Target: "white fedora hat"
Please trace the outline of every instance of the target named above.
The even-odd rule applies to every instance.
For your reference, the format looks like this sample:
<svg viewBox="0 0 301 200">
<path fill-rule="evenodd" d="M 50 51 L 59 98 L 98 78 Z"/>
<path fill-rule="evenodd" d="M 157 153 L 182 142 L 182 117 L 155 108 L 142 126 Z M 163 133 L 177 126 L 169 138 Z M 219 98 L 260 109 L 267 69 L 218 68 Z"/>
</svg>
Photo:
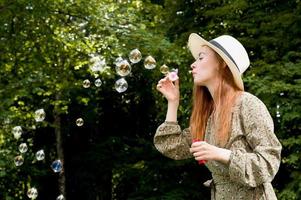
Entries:
<svg viewBox="0 0 301 200">
<path fill-rule="evenodd" d="M 245 49 L 241 43 L 236 39 L 231 36 L 227 35 L 223 35 L 216 38 L 208 42 L 197 34 L 193 33 L 189 35 L 188 46 L 194 58 L 198 59 L 202 46 L 206 45 L 213 49 L 217 53 L 221 56 L 228 66 L 233 75 L 236 85 L 242 90 L 244 90 L 243 82 L 241 77 L 243 73 L 250 65 L 250 61 L 247 53 Z"/>
</svg>

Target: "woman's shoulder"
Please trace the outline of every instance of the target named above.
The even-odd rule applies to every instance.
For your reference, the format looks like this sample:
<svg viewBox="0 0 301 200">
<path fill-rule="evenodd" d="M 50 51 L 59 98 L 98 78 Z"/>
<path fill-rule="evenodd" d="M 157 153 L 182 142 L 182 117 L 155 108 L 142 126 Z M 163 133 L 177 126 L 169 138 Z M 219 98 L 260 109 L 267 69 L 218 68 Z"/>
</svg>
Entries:
<svg viewBox="0 0 301 200">
<path fill-rule="evenodd" d="M 240 98 L 240 103 L 239 105 L 240 109 L 251 112 L 253 111 L 257 112 L 261 110 L 267 110 L 266 106 L 263 102 L 263 101 L 258 98 L 258 97 L 253 94 L 243 91 Z"/>
<path fill-rule="evenodd" d="M 263 104 L 263 102 L 256 96 L 248 92 L 244 91 L 243 91 L 240 98 L 241 98 L 241 99 L 240 103 L 245 105 L 248 104 L 246 105 L 255 104 Z"/>
</svg>

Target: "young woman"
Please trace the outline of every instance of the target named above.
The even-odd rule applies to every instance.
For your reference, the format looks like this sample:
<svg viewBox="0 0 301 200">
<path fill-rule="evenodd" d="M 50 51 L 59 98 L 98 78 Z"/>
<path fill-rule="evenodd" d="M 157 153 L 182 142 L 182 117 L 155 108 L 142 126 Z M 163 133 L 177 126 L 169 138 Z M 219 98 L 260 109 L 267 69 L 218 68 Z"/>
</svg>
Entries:
<svg viewBox="0 0 301 200">
<path fill-rule="evenodd" d="M 188 42 L 188 46 L 195 60 L 191 67 L 194 82 L 193 95 L 193 106 L 189 128 L 182 130 L 177 122 L 177 113 L 180 97 L 178 80 L 171 82 L 167 76 L 158 82 L 157 90 L 163 94 L 168 102 L 168 107 L 165 122 L 159 126 L 154 137 L 154 144 L 158 151 L 170 158 L 178 160 L 194 157 L 200 163 L 204 163 L 212 173 L 212 179 L 206 183 L 211 186 L 211 199 L 245 199 L 265 199 L 272 200 L 277 199 L 271 183 L 279 168 L 280 163 L 281 145 L 274 133 L 273 121 L 266 107 L 261 100 L 249 93 L 245 92 L 241 75 L 248 68 L 250 63 L 247 52 L 240 42 L 231 36 L 223 35 L 208 42 L 197 34 L 191 33 Z"/>
</svg>

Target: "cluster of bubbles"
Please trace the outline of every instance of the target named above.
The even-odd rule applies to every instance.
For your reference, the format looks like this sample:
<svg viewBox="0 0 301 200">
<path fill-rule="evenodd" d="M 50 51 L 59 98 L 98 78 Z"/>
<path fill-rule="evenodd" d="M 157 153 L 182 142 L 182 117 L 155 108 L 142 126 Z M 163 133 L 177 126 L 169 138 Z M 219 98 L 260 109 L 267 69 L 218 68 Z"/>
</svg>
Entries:
<svg viewBox="0 0 301 200">
<path fill-rule="evenodd" d="M 114 63 L 116 72 L 120 77 L 119 79 L 115 81 L 115 90 L 119 93 L 125 92 L 128 88 L 128 84 L 125 78 L 127 76 L 131 73 L 132 65 L 138 63 L 142 60 L 142 54 L 138 49 L 134 49 L 129 53 L 128 60 L 121 57 L 116 58 Z M 106 68 L 106 62 L 104 58 L 96 54 L 92 54 L 90 61 L 90 67 L 91 71 L 95 73 L 104 71 Z M 26 143 L 21 143 L 18 148 L 20 154 L 15 157 L 14 160 L 15 166 L 20 167 L 24 162 L 24 154 L 28 151 L 28 147 Z M 164 64 L 160 68 L 160 72 L 165 75 L 168 76 L 171 81 L 174 81 L 178 79 L 178 71 L 175 69 L 169 70 L 169 67 Z M 150 70 L 156 68 L 156 61 L 153 57 L 149 55 L 144 60 L 144 68 Z M 58 173 L 62 172 L 63 168 L 63 164 L 61 160 L 57 159 L 58 160 L 53 161 L 50 166 L 54 173 Z M 34 112 L 34 118 L 37 123 L 41 122 L 45 120 L 46 116 L 44 109 L 39 109 Z M 12 130 L 13 135 L 15 139 L 19 140 L 22 136 L 23 131 L 21 126 L 15 126 Z M 27 196 L 31 199 L 36 199 L 38 195 L 38 191 L 35 187 L 31 187 L 27 192 Z M 39 149 L 35 154 L 35 158 L 37 161 L 41 161 L 45 159 L 45 153 L 43 149 Z M 91 82 L 89 79 L 85 79 L 82 84 L 83 88 L 91 88 Z M 76 126 L 80 127 L 84 125 L 84 120 L 81 118 L 77 118 L 75 122 Z M 101 79 L 97 75 L 94 84 L 97 87 L 101 87 L 102 83 Z M 61 193 L 56 200 L 63 200 L 64 197 Z"/>
<path fill-rule="evenodd" d="M 14 163 L 16 167 L 20 167 L 24 162 L 25 153 L 28 151 L 28 145 L 25 143 L 20 143 L 18 149 L 20 153 L 19 155 L 15 156 L 14 161 Z M 41 122 L 45 120 L 46 114 L 44 110 L 45 109 L 39 109 L 34 112 L 34 118 L 36 122 Z M 61 161 L 60 160 L 56 160 L 52 162 L 51 166 L 50 166 L 53 171 L 53 172 L 58 173 L 62 171 L 63 169 L 63 165 Z M 15 139 L 19 140 L 22 137 L 23 131 L 21 126 L 16 126 L 12 128 L 12 133 Z M 38 195 L 38 191 L 36 187 L 32 187 L 28 189 L 27 194 L 28 198 L 32 199 L 36 199 Z M 35 154 L 35 158 L 37 161 L 41 161 L 45 159 L 45 153 L 43 149 L 39 149 Z M 64 196 L 62 194 L 57 197 L 57 200 L 63 200 Z"/>
<path fill-rule="evenodd" d="M 280 117 L 281 117 L 280 110 L 280 106 L 281 105 L 277 104 L 276 109 L 276 114 L 277 122 L 280 123 L 281 122 Z"/>
<path fill-rule="evenodd" d="M 281 121 L 281 115 L 280 108 L 280 104 L 277 103 L 276 106 L 276 114 L 277 122 L 280 123 Z M 284 96 L 286 94 L 284 92 L 280 92 L 279 94 L 280 96 Z"/>
<path fill-rule="evenodd" d="M 136 48 L 129 52 L 128 59 L 125 59 L 120 56 L 115 59 L 114 63 L 116 72 L 120 77 L 119 79 L 115 81 L 114 87 L 117 92 L 121 93 L 125 92 L 128 88 L 128 83 L 125 78 L 127 76 L 131 73 L 132 69 L 132 65 L 138 63 L 142 60 L 142 55 L 140 51 Z M 91 57 L 89 61 L 91 71 L 96 74 L 98 72 L 103 72 L 106 68 L 106 63 L 105 59 L 97 54 L 90 54 Z M 177 75 L 178 71 L 174 69 L 170 71 L 167 65 L 163 64 L 160 68 L 161 73 L 169 76 L 170 80 L 174 81 L 178 78 Z M 153 57 L 149 55 L 144 60 L 144 68 L 150 70 L 156 68 L 156 61 Z M 82 83 L 83 88 L 91 88 L 91 82 L 89 79 L 85 79 Z M 84 121 L 81 117 L 76 120 L 76 125 L 79 127 L 83 126 Z M 96 76 L 98 78 L 94 82 L 95 87 L 101 87 L 102 83 L 101 79 Z"/>
<path fill-rule="evenodd" d="M 132 69 L 132 65 L 138 63 L 142 60 L 142 55 L 139 49 L 133 49 L 133 50 L 129 52 L 128 59 L 125 59 L 120 56 L 116 58 L 114 63 L 116 72 L 120 77 L 119 79 L 115 81 L 114 87 L 117 92 L 121 93 L 125 92 L 128 88 L 128 83 L 125 78 L 127 76 L 131 73 Z M 100 72 L 106 69 L 106 63 L 105 59 L 100 56 L 96 54 L 92 54 L 91 56 L 90 63 L 90 69 L 94 72 Z M 149 55 L 144 59 L 144 63 L 143 63 L 145 68 L 150 70 L 155 68 L 157 63 L 156 62 L 156 61 L 153 57 Z M 165 75 L 170 73 L 173 77 L 174 81 L 177 76 L 177 71 L 170 72 L 169 68 L 165 64 L 160 67 L 160 69 L 161 73 L 165 74 Z M 91 85 L 91 80 L 87 79 L 83 81 L 83 87 L 88 89 Z M 99 79 L 96 79 L 94 83 L 96 87 L 100 87 L 102 85 L 102 81 L 98 78 Z"/>
</svg>

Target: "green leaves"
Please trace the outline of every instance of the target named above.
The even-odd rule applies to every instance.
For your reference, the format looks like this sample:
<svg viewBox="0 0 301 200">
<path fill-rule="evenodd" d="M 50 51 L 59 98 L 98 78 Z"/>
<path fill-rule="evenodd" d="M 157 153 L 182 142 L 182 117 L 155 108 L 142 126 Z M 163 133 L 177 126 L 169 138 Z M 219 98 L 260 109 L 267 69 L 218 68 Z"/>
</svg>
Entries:
<svg viewBox="0 0 301 200">
<path fill-rule="evenodd" d="M 201 179 L 209 175 L 208 171 L 197 168 L 191 163 L 169 161 L 163 158 L 152 146 L 152 137 L 157 127 L 165 119 L 166 101 L 155 89 L 157 81 L 163 77 L 158 68 L 164 64 L 179 71 L 181 94 L 181 104 L 179 110 L 179 122 L 184 127 L 188 126 L 190 114 L 192 83 L 191 76 L 188 72 L 193 59 L 186 46 L 188 35 L 192 32 L 199 33 L 207 39 L 211 39 L 222 34 L 229 34 L 238 38 L 246 47 L 251 59 L 251 67 L 244 75 L 246 89 L 261 98 L 267 106 L 275 122 L 275 131 L 283 145 L 283 164 L 285 170 L 281 168 L 279 174 L 290 179 L 282 180 L 283 186 L 276 182 L 279 199 L 298 199 L 301 194 L 299 187 L 300 179 L 300 106 L 301 56 L 299 51 L 300 43 L 300 2 L 296 1 L 283 2 L 277 1 L 202 1 L 198 0 L 170 1 L 145 1 L 79 0 L 75 1 L 47 0 L 28 0 L 8 1 L 1 1 L 0 12 L 0 53 L 0 122 L 3 127 L 0 132 L 0 199 L 26 199 L 27 184 L 36 183 L 41 188 L 40 198 L 56 198 L 56 180 L 48 173 L 47 162 L 57 157 L 56 142 L 54 136 L 54 117 L 61 117 L 62 140 L 66 153 L 67 192 L 70 198 L 94 199 L 102 193 L 105 200 L 114 196 L 126 199 L 207 199 L 202 193 L 209 195 L 208 191 L 200 186 Z M 126 78 L 130 86 L 125 93 L 119 94 L 114 89 L 114 82 L 119 76 L 115 73 L 114 62 L 118 55 L 127 58 L 129 51 L 138 47 L 144 59 L 147 55 L 152 55 L 157 61 L 157 68 L 151 71 L 144 68 L 143 61 L 132 66 L 132 74 Z M 43 164 L 31 165 L 28 159 L 21 168 L 16 168 L 11 161 L 18 153 L 16 147 L 20 142 L 13 139 L 11 128 L 20 124 L 25 130 L 24 141 L 30 140 L 33 145 L 28 157 L 33 159 L 33 152 L 41 148 L 45 148 L 47 161 Z M 94 73 L 90 68 L 90 54 L 97 54 L 106 59 L 105 71 Z M 33 111 L 43 107 L 46 112 L 46 121 L 37 125 L 33 119 Z M 88 89 L 82 88 L 82 81 L 88 79 L 93 83 L 96 77 L 101 79 L 103 84 L 99 88 L 92 86 Z M 84 117 L 84 126 L 79 129 L 73 124 L 78 117 Z M 102 185 L 102 182 L 110 185 L 114 179 L 114 192 Z M 136 186 L 129 186 L 128 181 L 136 180 Z M 48 191 L 50 181 L 53 189 Z M 202 174 L 194 178 L 201 170 Z M 77 186 L 76 182 L 85 183 Z"/>
</svg>

